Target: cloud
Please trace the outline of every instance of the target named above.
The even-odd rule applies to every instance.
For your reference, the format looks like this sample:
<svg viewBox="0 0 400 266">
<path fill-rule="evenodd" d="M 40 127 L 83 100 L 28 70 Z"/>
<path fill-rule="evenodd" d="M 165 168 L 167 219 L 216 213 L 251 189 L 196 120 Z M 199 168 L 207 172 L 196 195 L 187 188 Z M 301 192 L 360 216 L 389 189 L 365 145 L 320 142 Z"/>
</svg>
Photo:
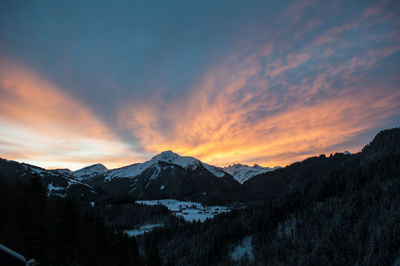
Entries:
<svg viewBox="0 0 400 266">
<path fill-rule="evenodd" d="M 147 152 L 156 153 L 169 148 L 185 155 L 195 156 L 209 163 L 224 164 L 232 162 L 259 163 L 270 166 L 287 164 L 316 154 L 336 152 L 331 147 L 340 147 L 342 143 L 350 143 L 358 136 L 372 129 L 381 127 L 386 119 L 396 116 L 400 113 L 400 92 L 392 81 L 387 80 L 377 85 L 373 76 L 378 64 L 398 51 L 399 40 L 392 33 L 397 30 L 394 22 L 389 18 L 370 20 L 366 23 L 366 17 L 361 17 L 319 30 L 320 34 L 314 36 L 306 41 L 293 39 L 290 45 L 281 45 L 281 40 L 289 40 L 293 25 L 281 28 L 263 41 L 257 39 L 255 44 L 246 43 L 247 47 L 243 47 L 220 64 L 211 66 L 200 82 L 192 87 L 189 92 L 177 98 L 166 100 L 156 95 L 146 101 L 130 101 L 121 107 L 118 116 L 119 128 L 128 130 Z M 297 38 L 318 26 L 317 20 L 304 24 L 304 29 L 296 27 Z M 376 30 L 378 23 L 387 23 L 387 30 L 383 32 Z M 344 148 L 354 151 L 360 150 L 361 146 L 351 145 Z M 388 36 L 384 41 L 378 37 L 383 35 Z M 360 48 L 359 40 L 366 42 Z M 301 20 L 299 15 L 294 21 Z M 267 28 L 265 32 L 273 32 Z M 357 35 L 356 40 L 351 36 Z M 292 11 L 302 7 L 295 7 Z"/>
<path fill-rule="evenodd" d="M 69 95 L 55 84 L 28 68 L 14 61 L 3 59 L 0 64 L 0 126 L 1 130 L 0 137 L 0 151 L 10 159 L 42 162 L 39 164 L 47 167 L 66 166 L 83 166 L 87 163 L 94 163 L 106 159 L 110 166 L 117 165 L 135 158 L 127 145 L 121 142 L 111 130 L 83 103 Z"/>
<path fill-rule="evenodd" d="M 46 162 L 45 166 L 69 166 L 73 168 L 101 161 L 111 167 L 145 160 L 155 153 L 170 149 L 182 154 L 196 157 L 210 163 L 223 165 L 231 162 L 258 163 L 268 166 L 283 165 L 321 153 L 331 153 L 340 148 L 356 151 L 360 149 L 358 136 L 387 125 L 385 121 L 397 119 L 400 112 L 399 80 L 397 71 L 400 46 L 399 29 L 400 21 L 393 6 L 388 1 L 366 7 L 364 5 L 310 0 L 295 3 L 279 14 L 268 15 L 261 12 L 243 20 L 243 29 L 237 29 L 238 36 L 230 36 L 224 58 L 202 58 L 204 63 L 193 62 L 194 67 L 187 64 L 187 60 L 174 71 L 163 71 L 177 68 L 166 64 L 170 59 L 177 62 L 187 46 L 183 41 L 176 58 L 172 52 L 153 68 L 143 62 L 143 72 L 135 72 L 136 68 L 124 67 L 121 75 L 130 79 L 122 85 L 130 91 L 123 95 L 125 102 L 118 102 L 118 111 L 114 114 L 113 94 L 122 93 L 103 88 L 94 101 L 91 97 L 97 90 L 93 87 L 84 88 L 82 84 L 92 84 L 85 71 L 75 80 L 66 74 L 67 84 L 72 84 L 74 89 L 59 86 L 46 77 L 15 61 L 2 59 L 0 63 L 0 152 L 10 158 L 34 163 Z M 91 99 L 93 107 L 98 109 L 103 96 L 104 110 L 109 110 L 106 123 L 83 99 Z M 106 82 L 113 87 L 122 86 L 118 77 L 112 74 L 115 69 L 109 69 Z M 196 39 L 196 48 L 203 49 L 201 38 Z M 70 90 L 83 97 L 78 99 L 66 92 Z M 91 77 L 98 75 L 95 68 L 89 68 Z M 158 57 L 148 57 L 152 62 L 160 61 Z M 190 78 L 181 82 L 186 73 Z M 205 46 L 203 51 L 214 51 Z M 151 90 L 152 83 L 158 89 Z M 82 95 L 78 92 L 81 83 Z M 106 63 L 102 73 L 107 71 Z M 223 40 L 228 35 L 220 35 Z"/>
</svg>

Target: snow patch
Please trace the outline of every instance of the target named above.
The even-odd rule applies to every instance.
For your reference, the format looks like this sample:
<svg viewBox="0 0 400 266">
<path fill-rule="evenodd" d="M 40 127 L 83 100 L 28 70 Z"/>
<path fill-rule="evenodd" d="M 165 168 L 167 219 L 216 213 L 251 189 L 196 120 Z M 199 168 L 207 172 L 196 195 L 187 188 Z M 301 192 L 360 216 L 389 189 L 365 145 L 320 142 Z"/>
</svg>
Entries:
<svg viewBox="0 0 400 266">
<path fill-rule="evenodd" d="M 246 236 L 248 237 L 243 238 L 240 244 L 235 247 L 231 255 L 231 258 L 236 261 L 238 261 L 242 259 L 247 254 L 249 262 L 250 261 L 254 261 L 253 249 L 252 242 L 252 237 L 250 236 Z"/>
<path fill-rule="evenodd" d="M 2 251 L 4 253 L 8 254 L 8 255 L 13 257 L 17 259 L 21 262 L 26 262 L 26 261 L 25 257 L 18 253 L 1 244 L 0 245 L 0 251 Z M 4 255 L 2 257 L 3 260 L 4 258 L 7 262 L 7 259 L 3 257 Z"/>
<path fill-rule="evenodd" d="M 158 164 L 157 166 L 156 164 L 155 169 L 155 170 L 150 178 L 150 180 L 155 180 L 161 171 L 161 169 Z"/>
<path fill-rule="evenodd" d="M 66 178 L 68 182 L 67 188 L 65 189 L 69 189 L 72 185 L 82 185 L 87 187 L 92 190 L 90 191 L 93 193 L 97 193 L 95 192 L 93 187 L 85 183 L 83 183 L 79 181 L 74 179 Z"/>
<path fill-rule="evenodd" d="M 277 234 L 278 238 L 285 238 L 285 237 L 294 239 L 296 235 L 296 229 L 297 221 L 295 217 L 285 220 L 283 223 L 278 224 L 277 229 Z"/>
<path fill-rule="evenodd" d="M 140 228 L 128 230 L 123 230 L 123 232 L 127 234 L 129 237 L 141 235 L 145 233 L 149 232 L 157 228 L 163 227 L 165 225 L 161 224 L 148 224 L 144 225 L 139 227 Z"/>
<path fill-rule="evenodd" d="M 47 195 L 48 197 L 53 196 L 63 197 L 67 196 L 65 194 L 66 188 L 62 187 L 58 187 L 53 185 L 53 183 L 49 183 L 47 189 Z"/>
</svg>

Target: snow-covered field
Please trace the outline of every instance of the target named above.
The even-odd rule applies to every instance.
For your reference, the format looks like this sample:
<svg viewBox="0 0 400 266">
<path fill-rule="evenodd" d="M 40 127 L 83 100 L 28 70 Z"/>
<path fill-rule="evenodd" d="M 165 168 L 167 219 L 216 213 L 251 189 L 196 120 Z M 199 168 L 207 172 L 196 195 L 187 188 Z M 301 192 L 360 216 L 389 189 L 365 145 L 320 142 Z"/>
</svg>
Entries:
<svg viewBox="0 0 400 266">
<path fill-rule="evenodd" d="M 137 229 L 128 230 L 124 230 L 124 232 L 130 236 L 130 237 L 135 236 L 135 237 L 139 235 L 143 234 L 147 232 L 149 232 L 156 228 L 158 228 L 164 226 L 163 224 L 148 224 L 141 226 Z"/>
<path fill-rule="evenodd" d="M 230 212 L 230 208 L 223 206 L 204 206 L 200 203 L 187 201 L 182 201 L 171 199 L 165 199 L 161 200 L 144 200 L 136 201 L 136 204 L 141 204 L 151 206 L 158 205 L 162 205 L 166 207 L 171 211 L 177 216 L 181 216 L 187 221 L 191 222 L 196 221 L 204 222 L 207 218 L 211 219 L 215 216 L 221 213 Z"/>
</svg>

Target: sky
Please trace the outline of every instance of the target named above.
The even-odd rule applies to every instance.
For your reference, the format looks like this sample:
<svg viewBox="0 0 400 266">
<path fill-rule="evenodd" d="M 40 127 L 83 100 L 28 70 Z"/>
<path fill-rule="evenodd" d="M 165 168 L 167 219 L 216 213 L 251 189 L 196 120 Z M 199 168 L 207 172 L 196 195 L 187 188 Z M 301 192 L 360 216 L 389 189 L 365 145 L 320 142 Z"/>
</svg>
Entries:
<svg viewBox="0 0 400 266">
<path fill-rule="evenodd" d="M 83 1 L 1 0 L 0 5 L 0 157 L 29 163 L 48 168 L 69 168 L 73 170 L 95 163 L 102 163 L 110 168 L 146 161 L 158 153 L 169 150 L 219 166 L 225 166 L 233 163 L 256 164 L 264 166 L 283 166 L 312 156 L 346 151 L 359 152 L 380 130 L 400 126 L 400 1 L 316 1 L 242 1 L 238 0 L 186 1 Z"/>
</svg>

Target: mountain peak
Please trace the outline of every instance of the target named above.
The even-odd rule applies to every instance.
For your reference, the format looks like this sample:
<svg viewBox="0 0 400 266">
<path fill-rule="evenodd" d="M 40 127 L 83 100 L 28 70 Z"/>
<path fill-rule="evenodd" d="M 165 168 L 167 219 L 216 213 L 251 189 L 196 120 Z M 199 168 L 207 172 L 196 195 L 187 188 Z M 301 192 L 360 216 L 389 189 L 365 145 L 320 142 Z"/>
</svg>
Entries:
<svg viewBox="0 0 400 266">
<path fill-rule="evenodd" d="M 275 168 L 262 167 L 257 164 L 254 164 L 254 166 L 245 165 L 241 164 L 234 164 L 224 168 L 221 168 L 226 172 L 233 176 L 237 181 L 243 184 L 244 182 L 253 177 L 259 174 L 274 170 Z"/>
<path fill-rule="evenodd" d="M 88 169 L 98 169 L 98 170 L 102 169 L 104 170 L 108 170 L 104 165 L 100 163 L 98 163 L 88 166 L 82 168 L 75 171 L 76 172 Z"/>
<path fill-rule="evenodd" d="M 174 151 L 168 150 L 166 151 L 164 151 L 154 156 L 152 159 L 170 159 L 182 157 L 178 154 L 173 152 Z"/>
<path fill-rule="evenodd" d="M 99 174 L 108 171 L 108 169 L 103 165 L 99 163 L 98 163 L 88 166 L 87 166 L 78 170 L 74 171 L 75 176 L 79 177 L 88 176 L 95 174 Z"/>
<path fill-rule="evenodd" d="M 155 162 L 160 162 L 158 161 L 166 162 L 178 165 L 184 168 L 195 165 L 197 165 L 201 162 L 199 160 L 193 157 L 186 156 L 182 156 L 169 150 L 168 151 L 164 151 L 157 155 L 153 157 L 150 161 Z"/>
<path fill-rule="evenodd" d="M 172 150 L 167 150 L 162 152 L 158 155 L 178 155 L 179 156 L 176 152 L 175 154 Z"/>
</svg>

